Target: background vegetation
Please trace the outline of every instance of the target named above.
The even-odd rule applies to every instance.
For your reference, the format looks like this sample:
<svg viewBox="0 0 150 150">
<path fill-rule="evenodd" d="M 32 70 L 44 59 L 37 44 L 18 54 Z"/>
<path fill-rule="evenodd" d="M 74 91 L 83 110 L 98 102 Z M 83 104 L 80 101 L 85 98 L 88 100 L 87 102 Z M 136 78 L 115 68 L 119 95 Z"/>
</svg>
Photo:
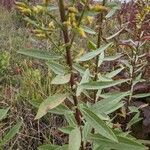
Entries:
<svg viewBox="0 0 150 150">
<path fill-rule="evenodd" d="M 17 10 L 3 7 L 0 8 L 0 109 L 0 143 L 1 149 L 24 149 L 31 150 L 38 149 L 42 150 L 49 149 L 67 149 L 68 143 L 70 150 L 87 149 L 102 150 L 118 149 L 131 150 L 136 149 L 143 150 L 149 146 L 150 134 L 150 119 L 149 121 L 150 109 L 149 103 L 150 97 L 150 83 L 149 79 L 150 69 L 149 63 L 150 63 L 149 45 L 150 33 L 149 29 L 150 9 L 149 2 L 145 0 L 126 4 L 103 2 L 97 4 L 91 1 L 90 7 L 85 1 L 79 2 L 74 1 L 66 2 L 65 10 L 62 10 L 61 0 L 57 3 L 56 1 L 46 1 L 35 4 L 35 2 L 17 3 Z M 46 110 L 47 106 L 59 105 L 56 103 L 45 104 L 46 99 L 56 94 L 63 94 L 67 92 L 69 96 L 60 95 L 62 104 L 51 110 Z M 66 51 L 70 50 L 70 46 L 67 42 L 72 42 L 71 48 L 72 64 L 66 63 Z M 70 41 L 66 41 L 65 29 L 60 26 L 67 26 Z M 63 20 L 63 11 L 67 12 L 67 16 L 68 20 Z M 136 137 L 141 144 L 134 143 Z M 75 96 L 79 100 L 77 105 L 75 101 Z M 59 57 L 63 57 L 55 62 L 55 58 Z M 72 79 L 68 80 L 71 75 L 74 78 L 71 84 Z M 49 8 L 48 13 L 44 8 Z M 114 141 L 117 136 L 118 142 Z M 71 86 L 67 85 L 68 81 Z M 40 109 L 43 104 L 45 106 Z M 29 57 L 20 54 L 28 55 Z"/>
</svg>

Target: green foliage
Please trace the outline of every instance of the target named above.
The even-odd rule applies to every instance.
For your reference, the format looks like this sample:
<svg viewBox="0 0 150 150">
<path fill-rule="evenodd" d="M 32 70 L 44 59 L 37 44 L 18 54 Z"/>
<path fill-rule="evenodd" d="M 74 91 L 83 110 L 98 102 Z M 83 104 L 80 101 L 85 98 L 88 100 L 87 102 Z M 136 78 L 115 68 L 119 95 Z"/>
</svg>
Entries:
<svg viewBox="0 0 150 150">
<path fill-rule="evenodd" d="M 126 150 L 146 150 L 147 148 L 142 143 L 138 142 L 131 136 L 123 132 L 120 128 L 116 129 L 113 128 L 114 123 L 113 121 L 114 117 L 112 113 L 122 107 L 127 103 L 127 111 L 132 98 L 145 97 L 150 95 L 147 94 L 134 95 L 134 86 L 142 80 L 143 81 L 139 75 L 139 63 L 137 63 L 140 59 L 138 51 L 143 45 L 132 41 L 132 45 L 130 45 L 132 53 L 127 54 L 119 51 L 112 55 L 107 52 L 114 50 L 117 45 L 119 50 L 119 44 L 115 38 L 120 36 L 121 33 L 127 28 L 127 24 L 120 25 L 121 29 L 113 34 L 104 36 L 104 30 L 106 34 L 106 29 L 102 29 L 102 25 L 104 24 L 104 19 L 108 24 L 111 18 L 119 8 L 119 6 L 111 7 L 110 5 L 106 5 L 106 1 L 104 0 L 102 4 L 90 5 L 88 0 L 81 2 L 82 9 L 79 13 L 78 2 L 74 0 L 70 5 L 64 6 L 64 0 L 58 0 L 55 7 L 51 7 L 51 3 L 48 1 L 40 5 L 34 6 L 29 5 L 26 3 L 17 2 L 16 4 L 19 11 L 24 15 L 24 19 L 33 29 L 33 31 L 37 37 L 43 40 L 47 39 L 54 47 L 55 53 L 46 53 L 39 50 L 30 49 L 17 51 L 22 54 L 38 59 L 43 59 L 48 67 L 56 76 L 52 79 L 51 84 L 55 86 L 59 85 L 60 90 L 55 92 L 56 94 L 51 94 L 47 99 L 42 101 L 41 104 L 35 105 L 39 108 L 35 119 L 39 119 L 44 116 L 49 112 L 52 112 L 58 114 L 64 114 L 69 125 L 68 128 L 60 129 L 64 133 L 69 134 L 69 145 L 65 145 L 64 147 L 53 145 L 43 145 L 39 147 L 39 150 L 50 149 L 66 149 L 73 150 L 86 149 L 86 145 L 90 144 L 93 149 L 113 149 L 117 150 L 121 149 Z M 105 71 L 104 72 L 99 70 L 103 63 L 110 61 L 115 61 L 121 58 L 119 68 L 112 68 L 109 72 Z M 106 91 L 113 87 L 120 87 L 123 86 L 129 87 L 126 91 L 118 93 L 112 93 Z M 130 121 L 127 126 L 127 130 L 135 123 L 142 119 L 139 116 L 138 112 Z M 95 17 L 96 22 L 92 21 L 99 27 L 95 28 L 90 24 L 86 22 L 90 17 Z M 129 76 L 123 78 L 117 75 L 126 69 Z M 124 57 L 129 57 L 129 61 L 124 61 Z M 81 42 L 88 44 L 83 48 Z M 70 105 L 69 106 L 63 101 L 69 101 Z M 99 17 L 95 16 L 95 12 Z M 104 99 L 100 99 L 103 95 Z M 94 31 L 97 29 L 98 33 Z M 141 65 L 144 67 L 145 63 Z M 97 45 L 93 44 L 97 42 Z M 126 117 L 126 111 L 124 115 Z M 135 78 L 137 76 L 140 78 Z"/>
</svg>

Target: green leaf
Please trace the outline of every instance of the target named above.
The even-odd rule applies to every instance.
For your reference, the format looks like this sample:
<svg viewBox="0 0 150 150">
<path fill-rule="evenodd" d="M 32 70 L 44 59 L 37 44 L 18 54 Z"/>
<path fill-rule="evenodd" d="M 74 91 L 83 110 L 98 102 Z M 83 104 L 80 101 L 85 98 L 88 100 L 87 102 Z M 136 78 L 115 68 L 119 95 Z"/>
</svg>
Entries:
<svg viewBox="0 0 150 150">
<path fill-rule="evenodd" d="M 49 6 L 48 5 L 47 10 L 51 12 L 52 11 L 58 10 L 58 7 L 56 6 Z"/>
<path fill-rule="evenodd" d="M 86 122 L 83 128 L 82 135 L 83 141 L 86 142 L 90 133 L 91 133 L 92 129 L 93 128 L 89 125 L 90 124 Z"/>
<path fill-rule="evenodd" d="M 56 60 L 61 58 L 62 57 L 52 54 L 51 54 L 47 52 L 42 51 L 34 49 L 23 49 L 17 52 L 20 54 L 21 54 L 32 57 L 39 59 L 48 60 Z"/>
<path fill-rule="evenodd" d="M 69 115 L 73 114 L 73 111 L 69 109 L 66 105 L 62 104 L 61 104 L 56 107 L 48 111 L 49 112 L 55 114 L 62 115 L 69 114 Z"/>
<path fill-rule="evenodd" d="M 73 129 L 69 135 L 69 146 L 68 150 L 79 150 L 80 149 L 81 141 L 81 135 L 80 130 L 77 126 L 74 130 Z"/>
<path fill-rule="evenodd" d="M 110 11 L 105 17 L 107 19 L 111 18 L 116 12 L 119 8 L 120 7 L 113 7 Z"/>
<path fill-rule="evenodd" d="M 52 96 L 50 96 L 40 104 L 37 114 L 35 118 L 35 119 L 39 119 L 45 115 L 48 111 L 49 110 L 54 108 L 61 104 L 66 98 L 67 96 L 67 94 L 56 94 Z"/>
<path fill-rule="evenodd" d="M 124 26 L 123 28 L 119 30 L 119 31 L 107 38 L 105 39 L 107 40 L 111 40 L 112 39 L 121 33 L 125 28 Z"/>
<path fill-rule="evenodd" d="M 65 117 L 67 121 L 70 126 L 75 127 L 77 126 L 77 124 L 74 114 L 65 114 Z"/>
<path fill-rule="evenodd" d="M 19 131 L 21 127 L 22 123 L 22 121 L 19 121 L 16 125 L 12 127 L 4 137 L 2 140 L 1 146 L 2 145 L 4 145 L 14 137 Z"/>
<path fill-rule="evenodd" d="M 82 111 L 83 116 L 85 119 L 90 125 L 92 127 L 100 134 L 105 137 L 113 141 L 117 141 L 116 142 L 118 141 L 117 138 L 113 132 L 106 124 L 103 120 L 102 120 L 94 113 L 89 109 L 85 108 L 81 108 L 81 113 Z"/>
<path fill-rule="evenodd" d="M 91 137 L 92 141 L 93 141 L 100 145 L 104 147 L 109 148 L 116 150 L 145 150 L 149 148 L 147 148 L 136 140 L 135 138 L 133 141 L 133 139 L 125 137 L 117 136 L 119 142 L 115 142 L 110 140 L 106 138 L 101 136 L 102 135 L 96 134 L 95 135 L 91 135 Z"/>
<path fill-rule="evenodd" d="M 91 90 L 98 90 L 111 87 L 125 82 L 129 81 L 129 79 L 121 79 L 123 80 L 109 81 L 104 81 L 106 82 L 98 81 L 94 81 L 87 83 L 80 84 L 82 85 L 80 86 L 84 89 Z"/>
<path fill-rule="evenodd" d="M 89 76 L 90 74 L 89 69 L 87 69 L 84 74 L 77 88 L 77 90 L 76 95 L 79 96 L 83 90 L 82 87 L 80 87 L 81 84 L 89 82 Z"/>
<path fill-rule="evenodd" d="M 66 134 L 70 134 L 73 129 L 74 131 L 74 127 L 70 126 L 67 127 L 59 128 L 60 131 Z"/>
<path fill-rule="evenodd" d="M 58 63 L 53 61 L 49 61 L 47 64 L 48 66 L 55 74 L 60 75 L 64 75 L 67 71 L 66 67 L 65 67 L 62 65 Z"/>
<path fill-rule="evenodd" d="M 68 150 L 68 145 L 58 146 L 59 145 L 48 144 L 44 144 L 46 145 L 42 145 L 38 147 L 38 150 Z"/>
<path fill-rule="evenodd" d="M 51 84 L 65 84 L 69 82 L 70 80 L 71 75 L 69 74 L 65 75 L 57 75 L 51 82 Z"/>
<path fill-rule="evenodd" d="M 92 29 L 86 26 L 81 26 L 85 32 L 92 35 L 96 35 L 96 32 Z"/>
<path fill-rule="evenodd" d="M 142 98 L 149 97 L 150 95 L 150 93 L 141 93 L 143 94 L 138 94 L 131 96 L 134 98 Z"/>
<path fill-rule="evenodd" d="M 33 20 L 28 17 L 25 17 L 24 20 L 28 22 L 30 24 L 36 27 L 40 27 L 39 26 L 36 21 Z"/>
<path fill-rule="evenodd" d="M 88 48 L 94 50 L 96 50 L 97 47 L 96 44 L 91 41 L 88 41 Z"/>
<path fill-rule="evenodd" d="M 5 119 L 10 108 L 9 107 L 5 109 L 0 109 L 0 121 L 4 119 L 4 117 Z"/>
<path fill-rule="evenodd" d="M 110 56 L 106 56 L 103 60 L 104 61 L 113 61 L 121 57 L 122 55 L 121 54 L 117 54 L 117 55 Z"/>
<path fill-rule="evenodd" d="M 126 127 L 127 130 L 133 125 L 138 122 L 142 120 L 143 118 L 140 117 L 140 113 L 136 113 L 132 119 L 131 119 L 127 125 L 127 129 Z"/>
<path fill-rule="evenodd" d="M 79 59 L 76 60 L 78 61 L 86 61 L 91 59 L 95 57 L 101 53 L 113 44 L 111 43 L 107 44 L 106 45 L 101 47 L 94 51 L 87 53 L 79 58 Z"/>
<path fill-rule="evenodd" d="M 112 113 L 114 110 L 114 108 L 118 108 L 117 105 L 120 106 L 121 106 L 124 104 L 119 102 L 122 100 L 122 99 L 130 94 L 130 92 L 121 92 L 123 93 L 118 93 L 109 97 L 105 99 L 103 99 L 97 102 L 93 105 L 92 104 L 91 110 L 92 108 L 93 112 L 97 113 L 95 112 L 99 113 L 101 112 L 107 114 Z"/>
<path fill-rule="evenodd" d="M 104 59 L 104 52 L 103 52 L 99 55 L 98 66 L 98 67 L 103 63 Z"/>
<path fill-rule="evenodd" d="M 105 76 L 108 78 L 112 78 L 116 76 L 118 74 L 123 70 L 124 70 L 124 67 L 122 67 L 117 69 L 113 71 L 111 71 L 111 72 L 106 74 Z"/>
</svg>

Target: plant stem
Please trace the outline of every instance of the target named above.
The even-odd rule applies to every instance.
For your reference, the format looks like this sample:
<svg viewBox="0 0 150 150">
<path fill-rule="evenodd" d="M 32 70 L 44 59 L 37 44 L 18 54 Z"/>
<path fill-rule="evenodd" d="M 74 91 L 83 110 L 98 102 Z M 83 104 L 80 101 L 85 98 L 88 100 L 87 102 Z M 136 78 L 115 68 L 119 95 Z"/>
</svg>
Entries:
<svg viewBox="0 0 150 150">
<path fill-rule="evenodd" d="M 78 104 L 78 100 L 75 94 L 74 94 L 76 91 L 74 87 L 76 85 L 75 82 L 74 78 L 74 74 L 72 70 L 73 70 L 73 63 L 71 51 L 71 47 L 69 45 L 70 40 L 69 39 L 69 35 L 67 26 L 64 26 L 63 28 L 63 32 L 64 42 L 66 45 L 66 59 L 67 63 L 70 68 L 71 74 L 70 82 L 71 90 L 73 94 L 72 95 L 74 103 L 75 109 L 75 117 L 79 127 L 80 127 L 81 135 L 82 138 L 81 122 L 82 123 L 79 109 L 77 108 Z M 63 23 L 66 21 L 65 9 L 64 4 L 64 0 L 58 0 L 60 15 L 62 24 Z M 81 150 L 84 150 L 84 146 L 82 140 L 81 143 Z"/>
<path fill-rule="evenodd" d="M 101 44 L 102 35 L 103 33 L 102 29 L 103 19 L 103 12 L 101 12 L 100 17 L 101 18 L 98 18 L 99 27 L 98 28 L 98 33 L 97 44 L 97 48 L 99 48 Z M 99 56 L 96 57 L 96 62 L 95 63 L 96 65 L 95 70 L 95 74 L 94 81 L 97 81 L 98 77 L 98 68 Z M 94 91 L 94 104 L 96 101 L 96 95 L 97 91 Z M 103 0 L 102 5 L 105 6 L 106 2 L 106 0 Z"/>
</svg>

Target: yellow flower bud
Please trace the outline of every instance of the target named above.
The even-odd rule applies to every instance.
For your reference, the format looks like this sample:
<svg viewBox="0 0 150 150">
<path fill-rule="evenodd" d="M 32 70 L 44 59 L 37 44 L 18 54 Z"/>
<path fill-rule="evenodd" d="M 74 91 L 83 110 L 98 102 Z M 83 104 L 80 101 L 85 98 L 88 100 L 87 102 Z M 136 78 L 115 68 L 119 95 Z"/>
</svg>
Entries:
<svg viewBox="0 0 150 150">
<path fill-rule="evenodd" d="M 83 28 L 79 27 L 78 29 L 77 27 L 77 31 L 81 36 L 86 38 L 86 36 L 85 32 Z"/>
<path fill-rule="evenodd" d="M 97 4 L 93 6 L 90 6 L 90 9 L 93 11 L 99 12 L 100 11 L 108 11 L 108 8 L 104 6 Z"/>
<path fill-rule="evenodd" d="M 51 21 L 48 25 L 49 28 L 52 29 L 50 28 L 54 29 L 55 27 L 53 21 Z"/>
<path fill-rule="evenodd" d="M 68 10 L 69 12 L 74 13 L 78 13 L 78 10 L 74 7 L 69 7 Z"/>
</svg>

